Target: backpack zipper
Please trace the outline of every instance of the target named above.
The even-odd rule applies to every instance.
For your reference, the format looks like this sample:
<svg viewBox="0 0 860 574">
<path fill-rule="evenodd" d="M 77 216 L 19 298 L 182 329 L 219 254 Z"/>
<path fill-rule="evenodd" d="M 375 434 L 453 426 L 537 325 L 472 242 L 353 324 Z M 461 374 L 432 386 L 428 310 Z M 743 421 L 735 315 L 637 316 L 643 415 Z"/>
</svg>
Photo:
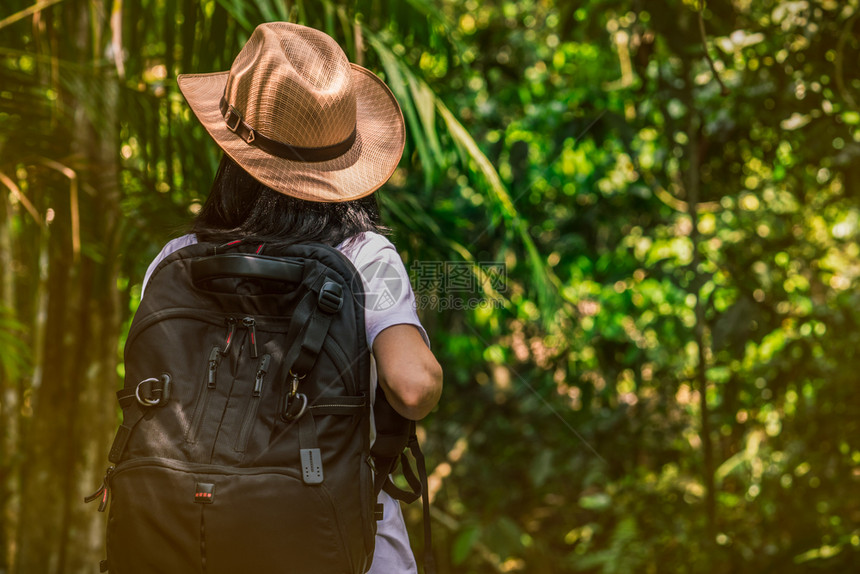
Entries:
<svg viewBox="0 0 860 574">
<path fill-rule="evenodd" d="M 242 323 L 244 327 L 248 329 L 250 337 L 251 349 L 251 358 L 258 358 L 258 352 L 256 332 L 256 322 L 253 317 L 247 316 L 242 319 Z"/>
<path fill-rule="evenodd" d="M 92 502 L 101 497 L 101 500 L 98 509 L 99 512 L 104 512 L 107 506 L 110 496 L 110 479 L 116 467 L 112 465 L 107 468 L 107 469 L 103 479 L 103 483 L 98 490 L 84 499 L 86 504 Z"/>
<path fill-rule="evenodd" d="M 216 344 L 210 352 L 207 371 L 207 382 L 206 389 L 212 389 L 216 387 L 217 370 L 220 364 L 221 358 L 224 355 Z"/>
<path fill-rule="evenodd" d="M 207 375 L 206 384 L 200 388 L 188 430 L 186 434 L 186 442 L 192 443 L 196 442 L 202 420 L 204 416 L 208 403 L 210 392 L 216 387 L 217 371 L 222 359 L 224 353 L 218 345 L 212 347 L 208 360 Z"/>
<path fill-rule="evenodd" d="M 234 339 L 235 333 L 235 329 L 237 321 L 233 316 L 227 318 L 228 333 L 226 339 L 225 346 L 222 352 L 222 355 L 226 355 L 230 348 Z"/>
<path fill-rule="evenodd" d="M 264 380 L 269 368 L 271 357 L 268 353 L 261 358 L 257 371 L 255 381 L 255 385 L 253 393 L 253 397 L 259 398 L 261 394 Z"/>
<path fill-rule="evenodd" d="M 173 308 L 152 313 L 144 318 L 141 322 L 133 326 L 129 333 L 126 346 L 131 346 L 137 337 L 146 329 L 159 321 L 174 318 L 187 318 L 194 319 L 210 323 L 214 325 L 222 325 L 225 319 L 224 313 L 211 312 L 190 308 Z"/>
<path fill-rule="evenodd" d="M 155 466 L 195 474 L 240 475 L 278 474 L 290 476 L 301 481 L 301 472 L 289 466 L 274 466 L 242 467 L 205 463 L 200 463 L 160 457 L 141 457 L 135 459 L 127 460 L 120 463 L 111 471 L 111 480 L 121 473 L 140 467 Z"/>
<path fill-rule="evenodd" d="M 172 308 L 148 314 L 142 321 L 133 325 L 129 332 L 126 345 L 130 347 L 143 331 L 160 321 L 175 318 L 185 318 L 199 320 L 217 326 L 223 325 L 225 321 L 238 321 L 237 316 L 242 317 L 242 315 L 210 311 L 192 308 Z M 256 334 L 256 327 L 271 328 L 278 332 L 286 332 L 290 322 L 291 316 L 266 316 L 257 318 L 247 317 L 253 320 Z M 223 353 L 227 353 L 228 349 L 224 348 Z"/>
<path fill-rule="evenodd" d="M 262 393 L 263 385 L 271 363 L 271 355 L 265 353 L 260 359 L 257 367 L 254 388 L 243 418 L 243 422 L 234 449 L 238 452 L 245 452 L 250 436 L 250 432 L 256 417 Z"/>
</svg>

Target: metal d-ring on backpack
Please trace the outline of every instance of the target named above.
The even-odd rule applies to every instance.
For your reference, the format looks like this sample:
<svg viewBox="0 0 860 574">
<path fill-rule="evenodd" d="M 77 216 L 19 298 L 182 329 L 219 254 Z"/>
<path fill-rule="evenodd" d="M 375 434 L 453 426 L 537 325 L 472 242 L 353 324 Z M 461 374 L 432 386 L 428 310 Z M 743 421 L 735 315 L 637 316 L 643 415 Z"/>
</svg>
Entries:
<svg viewBox="0 0 860 574">
<path fill-rule="evenodd" d="M 234 241 L 226 254 L 210 244 L 195 244 L 173 253 L 156 267 L 132 324 L 125 348 L 125 387 L 117 393 L 124 417 L 111 450 L 103 486 L 86 500 L 99 500 L 103 512 L 111 499 L 107 530 L 107 556 L 101 570 L 117 574 L 164 572 L 214 574 L 244 572 L 287 572 L 291 574 L 364 574 L 371 564 L 378 511 L 375 494 L 383 487 L 398 495 L 387 478 L 409 438 L 409 422 L 392 411 L 380 415 L 379 444 L 372 458 L 370 448 L 369 352 L 366 344 L 361 279 L 350 262 L 338 251 L 322 244 L 296 244 L 262 256 L 258 247 Z M 412 490 L 420 490 L 419 482 L 410 476 Z M 376 407 L 390 409 L 383 397 Z"/>
</svg>

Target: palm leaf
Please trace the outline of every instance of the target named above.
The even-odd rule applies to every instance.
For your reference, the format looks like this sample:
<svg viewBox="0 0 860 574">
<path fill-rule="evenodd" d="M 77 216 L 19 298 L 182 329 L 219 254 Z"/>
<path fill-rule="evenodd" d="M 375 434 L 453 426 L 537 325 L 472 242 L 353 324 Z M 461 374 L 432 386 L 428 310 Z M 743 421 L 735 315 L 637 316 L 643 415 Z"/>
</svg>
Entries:
<svg viewBox="0 0 860 574">
<path fill-rule="evenodd" d="M 370 44 L 375 50 L 379 57 L 386 74 L 387 83 L 400 103 L 414 144 L 425 173 L 425 186 L 428 191 L 432 184 L 432 175 L 439 163 L 434 162 L 424 136 L 424 127 L 421 122 L 407 82 L 415 82 L 414 77 L 410 77 L 406 67 L 383 42 L 381 42 L 378 36 L 365 30 Z"/>
<path fill-rule="evenodd" d="M 508 192 L 495 168 L 466 129 L 454 116 L 441 100 L 437 100 L 437 108 L 453 140 L 462 150 L 466 158 L 467 167 L 477 166 L 476 174 L 483 179 L 489 197 L 495 204 L 511 232 L 515 233 L 518 240 L 526 249 L 532 281 L 545 319 L 550 322 L 560 300 L 557 295 L 557 289 L 561 283 L 541 256 L 529 232 L 527 221 L 520 216 Z"/>
</svg>

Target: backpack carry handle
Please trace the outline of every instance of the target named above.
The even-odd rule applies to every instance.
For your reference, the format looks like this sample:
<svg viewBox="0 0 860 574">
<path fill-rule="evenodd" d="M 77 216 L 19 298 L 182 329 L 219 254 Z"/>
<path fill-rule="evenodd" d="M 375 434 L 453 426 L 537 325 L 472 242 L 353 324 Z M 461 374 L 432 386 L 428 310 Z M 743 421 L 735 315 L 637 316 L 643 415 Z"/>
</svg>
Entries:
<svg viewBox="0 0 860 574">
<path fill-rule="evenodd" d="M 222 278 L 241 277 L 253 279 L 265 279 L 297 283 L 301 283 L 303 277 L 304 265 L 299 262 L 258 255 L 231 253 L 198 258 L 191 261 L 190 268 L 192 281 L 196 284 L 210 280 Z"/>
</svg>

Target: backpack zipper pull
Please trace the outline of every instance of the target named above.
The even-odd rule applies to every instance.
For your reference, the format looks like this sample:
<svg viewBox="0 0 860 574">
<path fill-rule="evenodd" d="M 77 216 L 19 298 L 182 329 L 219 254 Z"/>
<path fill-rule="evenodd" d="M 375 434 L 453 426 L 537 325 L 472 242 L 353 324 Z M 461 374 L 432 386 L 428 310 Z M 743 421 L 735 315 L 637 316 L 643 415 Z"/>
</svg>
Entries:
<svg viewBox="0 0 860 574">
<path fill-rule="evenodd" d="M 115 470 L 115 466 L 109 466 L 106 471 L 102 484 L 98 490 L 84 499 L 85 503 L 89 503 L 101 497 L 101 501 L 98 508 L 98 512 L 104 512 L 106 508 L 109 499 L 110 487 L 109 483 L 110 477 Z"/>
<path fill-rule="evenodd" d="M 251 348 L 251 354 L 252 358 L 258 358 L 258 352 L 256 336 L 255 321 L 254 317 L 245 317 L 242 321 L 244 327 L 248 328 L 250 336 Z"/>
<path fill-rule="evenodd" d="M 260 397 L 264 380 L 269 368 L 271 357 L 268 353 L 261 358 L 256 375 L 255 385 L 253 393 L 253 397 Z"/>
<path fill-rule="evenodd" d="M 228 317 L 227 320 L 228 329 L 228 333 L 225 345 L 225 348 L 221 351 L 222 355 L 226 355 L 232 344 L 235 333 L 235 329 L 237 321 L 234 317 Z"/>
<path fill-rule="evenodd" d="M 219 346 L 214 346 L 210 353 L 208 365 L 208 374 L 207 387 L 211 389 L 216 387 L 215 386 L 217 371 L 222 355 Z"/>
</svg>

